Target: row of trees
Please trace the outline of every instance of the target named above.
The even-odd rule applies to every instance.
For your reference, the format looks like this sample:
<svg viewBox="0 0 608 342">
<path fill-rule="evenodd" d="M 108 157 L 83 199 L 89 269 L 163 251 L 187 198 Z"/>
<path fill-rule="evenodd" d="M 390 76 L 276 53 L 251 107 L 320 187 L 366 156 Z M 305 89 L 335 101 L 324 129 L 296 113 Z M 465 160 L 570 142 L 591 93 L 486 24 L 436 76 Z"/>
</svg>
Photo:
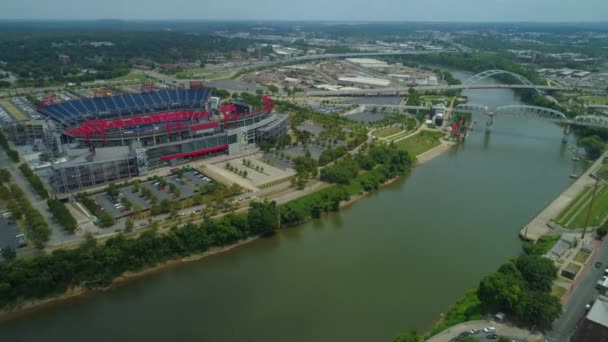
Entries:
<svg viewBox="0 0 608 342">
<path fill-rule="evenodd" d="M 109 239 L 104 245 L 100 245 L 89 235 L 84 243 L 79 248 L 58 250 L 51 254 L 0 262 L 0 308 L 14 305 L 22 301 L 40 299 L 63 293 L 73 287 L 84 286 L 90 288 L 104 287 L 111 284 L 112 280 L 127 271 L 136 271 L 153 266 L 165 261 L 207 251 L 210 247 L 226 245 L 254 235 L 262 235 L 271 233 L 279 227 L 279 210 L 275 202 L 252 202 L 248 214 L 231 214 L 219 219 L 207 219 L 201 225 L 187 224 L 179 228 L 174 227 L 166 234 L 160 235 L 153 229 L 142 233 L 139 237 L 130 239 L 121 234 Z"/>
<path fill-rule="evenodd" d="M 48 193 L 45 187 L 43 182 L 38 175 L 33 172 L 25 162 L 18 167 L 22 173 L 26 178 L 32 187 L 41 198 L 46 199 L 49 197 Z"/>
<path fill-rule="evenodd" d="M 318 218 L 323 212 L 338 211 L 341 201 L 346 201 L 353 195 L 357 195 L 362 190 L 368 191 L 377 188 L 387 180 L 410 171 L 416 161 L 411 156 L 393 145 L 373 145 L 368 148 L 363 148 L 354 158 L 348 157 L 332 166 L 321 169 L 321 175 L 322 179 L 341 172 L 341 168 L 348 169 L 343 172 L 348 173 L 346 177 L 337 176 L 339 183 L 317 192 L 300 198 L 280 206 L 281 220 L 282 225 L 293 225 L 304 222 L 311 218 Z M 359 168 L 367 170 L 369 172 L 354 174 L 353 170 Z M 325 169 L 334 169 L 327 174 Z M 348 178 L 348 182 L 342 180 Z M 349 186 L 352 184 L 360 186 Z"/>
<path fill-rule="evenodd" d="M 333 148 L 329 148 L 322 152 L 319 158 L 318 162 L 320 166 L 323 166 L 328 164 L 347 154 L 348 152 L 348 148 L 344 146 L 338 146 L 340 147 Z"/>
<path fill-rule="evenodd" d="M 48 199 L 47 204 L 51 212 L 60 224 L 66 231 L 70 233 L 74 233 L 77 227 L 77 223 L 75 219 L 71 214 L 64 204 L 64 203 L 59 200 L 55 199 Z"/>
<path fill-rule="evenodd" d="M 22 190 L 16 184 L 10 184 L 10 186 L 0 185 L 0 197 L 6 202 L 6 206 L 16 220 L 20 220 L 23 219 L 23 223 L 21 226 L 27 238 L 33 243 L 36 248 L 42 249 L 50 238 L 51 232 L 46 221 L 39 211 L 32 206 L 25 196 Z"/>
<path fill-rule="evenodd" d="M 68 250 L 58 250 L 52 254 L 19 259 L 0 263 L 0 308 L 12 305 L 24 300 L 39 299 L 62 293 L 71 288 L 78 286 L 85 286 L 91 288 L 104 287 L 110 284 L 114 278 L 127 271 L 135 271 L 152 266 L 164 261 L 206 251 L 209 247 L 230 244 L 249 236 L 270 234 L 281 226 L 294 225 L 312 218 L 317 218 L 324 212 L 339 210 L 341 201 L 348 200 L 351 195 L 348 188 L 342 185 L 334 185 L 320 191 L 280 206 L 273 202 L 252 202 L 247 214 L 230 214 L 218 219 L 206 219 L 201 225 L 187 224 L 185 226 L 172 228 L 167 234 L 159 235 L 154 229 L 144 232 L 138 238 L 128 239 L 122 234 L 110 239 L 103 245 L 98 245 L 90 235 L 79 248 Z M 382 173 L 385 180 L 407 171 L 413 163 L 413 159 L 393 146 L 378 145 L 365 149 L 357 156 L 366 167 Z M 86 196 L 81 196 L 82 203 L 95 202 Z M 308 165 L 303 169 L 311 169 L 313 165 Z M 234 190 L 226 188 L 226 193 L 230 193 Z M 30 276 L 37 273 L 37 277 Z"/>
<path fill-rule="evenodd" d="M 19 156 L 18 152 L 12 149 L 11 148 L 7 139 L 5 135 L 1 132 L 0 133 L 0 145 L 5 151 L 11 160 L 15 163 L 19 161 Z"/>
</svg>

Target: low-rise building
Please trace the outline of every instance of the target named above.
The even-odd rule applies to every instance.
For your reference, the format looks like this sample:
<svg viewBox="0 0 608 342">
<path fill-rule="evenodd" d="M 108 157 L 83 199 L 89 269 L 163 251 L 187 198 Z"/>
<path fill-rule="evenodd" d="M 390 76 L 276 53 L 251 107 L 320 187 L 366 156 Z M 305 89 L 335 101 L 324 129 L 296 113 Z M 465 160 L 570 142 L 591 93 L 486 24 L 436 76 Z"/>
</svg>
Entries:
<svg viewBox="0 0 608 342">
<path fill-rule="evenodd" d="M 592 341 L 597 342 L 608 342 L 608 297 L 601 294 L 595 302 L 594 302 L 586 316 L 580 324 L 578 329 L 572 339 L 573 342 L 588 342 Z"/>
<path fill-rule="evenodd" d="M 368 77 L 358 76 L 345 76 L 338 79 L 339 83 L 348 86 L 353 86 L 384 87 L 388 86 L 392 83 L 386 79 Z"/>
</svg>

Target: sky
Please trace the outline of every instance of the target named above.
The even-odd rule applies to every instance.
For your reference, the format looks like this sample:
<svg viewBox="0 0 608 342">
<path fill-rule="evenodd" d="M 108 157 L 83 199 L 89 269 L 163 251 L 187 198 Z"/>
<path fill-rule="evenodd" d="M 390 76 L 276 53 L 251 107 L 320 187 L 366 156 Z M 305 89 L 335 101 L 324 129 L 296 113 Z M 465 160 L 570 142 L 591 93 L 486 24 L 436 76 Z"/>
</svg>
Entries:
<svg viewBox="0 0 608 342">
<path fill-rule="evenodd" d="M 83 20 L 94 19 L 141 19 L 234 20 L 330 20 L 353 21 L 595 21 L 608 20 L 608 0 L 0 0 L 0 19 L 54 19 L 58 20 L 77 19 Z"/>
</svg>

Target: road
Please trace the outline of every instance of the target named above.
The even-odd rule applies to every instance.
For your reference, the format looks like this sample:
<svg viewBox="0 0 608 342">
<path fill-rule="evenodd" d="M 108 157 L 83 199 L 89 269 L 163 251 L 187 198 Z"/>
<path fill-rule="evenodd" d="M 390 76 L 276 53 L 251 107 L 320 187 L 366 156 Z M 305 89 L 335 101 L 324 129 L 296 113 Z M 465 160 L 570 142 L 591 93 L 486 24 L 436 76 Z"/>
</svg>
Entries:
<svg viewBox="0 0 608 342">
<path fill-rule="evenodd" d="M 480 320 L 478 321 L 471 321 L 462 323 L 451 327 L 438 334 L 433 336 L 425 342 L 448 342 L 453 338 L 465 331 L 472 329 L 481 330 L 487 327 L 496 327 L 496 333 L 500 336 L 507 336 L 518 340 L 529 341 L 541 341 L 544 337 L 538 333 L 533 333 L 527 330 L 510 325 L 505 324 L 492 321 L 484 321 Z M 488 334 L 480 332 L 473 336 L 477 338 L 481 337 L 484 340 L 488 340 L 484 337 Z"/>
<path fill-rule="evenodd" d="M 574 333 L 578 324 L 583 318 L 585 314 L 585 305 L 595 299 L 598 295 L 598 291 L 595 287 L 603 272 L 608 261 L 608 243 L 603 243 L 598 251 L 594 253 L 592 258 L 584 269 L 582 277 L 575 285 L 570 298 L 564 307 L 562 315 L 554 322 L 552 330 L 546 334 L 546 341 L 551 342 L 565 342 L 570 340 L 570 338 Z M 594 265 L 599 259 L 605 265 L 597 269 Z"/>
</svg>

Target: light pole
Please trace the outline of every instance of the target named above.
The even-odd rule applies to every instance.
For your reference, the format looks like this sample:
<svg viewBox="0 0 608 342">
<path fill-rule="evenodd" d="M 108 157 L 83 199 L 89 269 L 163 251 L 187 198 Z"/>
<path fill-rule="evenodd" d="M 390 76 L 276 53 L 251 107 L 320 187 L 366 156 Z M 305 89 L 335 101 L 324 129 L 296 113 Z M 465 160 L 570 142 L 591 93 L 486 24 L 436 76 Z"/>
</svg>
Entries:
<svg viewBox="0 0 608 342">
<path fill-rule="evenodd" d="M 596 174 L 595 177 L 596 180 L 593 188 L 591 200 L 590 200 L 588 212 L 586 217 L 585 222 L 581 236 L 581 239 L 584 239 L 589 222 L 592 212 L 593 205 L 595 200 L 597 189 L 600 180 L 600 176 Z"/>
</svg>

